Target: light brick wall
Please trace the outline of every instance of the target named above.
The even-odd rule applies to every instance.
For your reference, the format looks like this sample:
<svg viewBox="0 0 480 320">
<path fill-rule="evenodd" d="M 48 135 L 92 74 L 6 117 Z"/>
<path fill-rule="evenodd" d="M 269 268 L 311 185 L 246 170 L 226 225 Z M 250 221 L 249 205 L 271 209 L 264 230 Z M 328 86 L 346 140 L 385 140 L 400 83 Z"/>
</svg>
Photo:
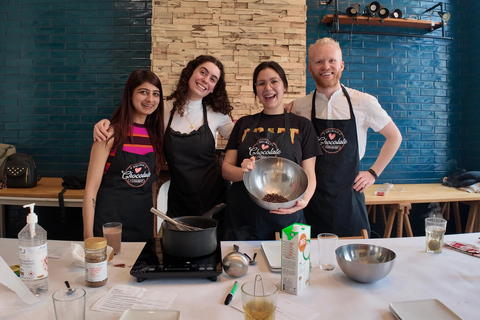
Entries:
<svg viewBox="0 0 480 320">
<path fill-rule="evenodd" d="M 288 93 L 283 97 L 285 103 L 305 94 L 306 78 L 306 0 L 220 0 L 216 1 L 190 0 L 174 1 L 154 0 L 152 22 L 152 69 L 161 79 L 165 96 L 170 94 L 178 80 L 181 71 L 189 61 L 199 55 L 206 54 L 213 55 L 224 64 L 226 74 L 227 92 L 234 107 L 233 118 L 237 119 L 242 116 L 258 112 L 260 108 L 255 101 L 252 89 L 252 79 L 254 68 L 262 61 L 273 60 L 279 62 L 286 72 L 289 83 Z"/>
</svg>

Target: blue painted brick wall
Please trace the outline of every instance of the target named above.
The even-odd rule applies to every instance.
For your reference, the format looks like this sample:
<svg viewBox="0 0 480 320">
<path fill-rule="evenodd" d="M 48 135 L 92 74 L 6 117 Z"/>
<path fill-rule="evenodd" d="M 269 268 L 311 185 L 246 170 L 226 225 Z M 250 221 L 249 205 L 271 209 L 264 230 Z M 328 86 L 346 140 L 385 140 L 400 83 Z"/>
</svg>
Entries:
<svg viewBox="0 0 480 320">
<path fill-rule="evenodd" d="M 0 142 L 17 145 L 17 151 L 32 154 L 42 176 L 62 176 L 68 174 L 86 175 L 92 139 L 92 130 L 94 123 L 103 118 L 110 116 L 120 101 L 124 84 L 130 72 L 136 68 L 150 68 L 151 38 L 151 0 L 126 0 L 122 1 L 106 0 L 0 0 Z"/>
<path fill-rule="evenodd" d="M 458 120 L 462 126 L 459 135 L 460 145 L 464 168 L 471 171 L 473 170 L 480 171 L 480 86 L 480 33 L 478 29 L 478 18 L 477 14 L 480 9 L 480 1 L 473 1 L 463 0 L 462 2 L 466 9 L 459 18 L 463 21 L 460 31 L 459 37 L 461 41 L 461 46 L 457 49 L 461 54 L 461 61 L 453 61 L 452 66 L 461 70 L 459 85 L 455 93 L 459 98 L 461 107 L 461 111 Z"/>
<path fill-rule="evenodd" d="M 393 119 L 403 135 L 402 146 L 382 175 L 379 182 L 409 183 L 430 182 L 440 182 L 442 178 L 458 168 L 465 168 L 469 170 L 480 170 L 478 129 L 472 124 L 479 123 L 478 106 L 478 90 L 471 89 L 479 85 L 478 60 L 474 54 L 479 52 L 480 46 L 478 41 L 473 41 L 472 36 L 478 39 L 479 32 L 472 8 L 472 1 L 460 0 L 443 1 L 445 10 L 453 15 L 445 27 L 445 37 L 453 40 L 437 39 L 430 36 L 443 38 L 441 29 L 428 33 L 420 29 L 364 26 L 340 25 L 340 29 L 348 33 L 329 33 L 332 28 L 320 22 L 325 15 L 334 13 L 334 0 L 330 6 L 326 6 L 324 1 L 307 1 L 307 47 L 321 37 L 333 37 L 341 43 L 345 68 L 342 78 L 343 84 L 375 96 Z M 391 10 L 398 8 L 402 10 L 404 17 L 416 16 L 422 20 L 430 20 L 430 13 L 422 14 L 426 9 L 436 5 L 439 1 L 389 0 L 379 2 Z M 361 163 L 364 171 L 376 160 L 384 137 L 372 131 L 368 137 L 367 152 Z M 361 2 L 362 8 L 371 1 L 346 1 L 338 0 L 339 12 L 345 14 L 347 7 L 354 2 Z M 306 92 L 314 91 L 315 85 L 313 79 L 308 75 Z M 419 35 L 415 37 L 381 34 L 390 32 Z M 349 34 L 353 31 L 380 33 L 378 34 Z M 432 20 L 440 21 L 439 15 L 435 13 Z M 479 9 L 479 1 L 473 5 Z M 476 65 L 477 69 L 472 69 L 472 64 Z"/>
</svg>

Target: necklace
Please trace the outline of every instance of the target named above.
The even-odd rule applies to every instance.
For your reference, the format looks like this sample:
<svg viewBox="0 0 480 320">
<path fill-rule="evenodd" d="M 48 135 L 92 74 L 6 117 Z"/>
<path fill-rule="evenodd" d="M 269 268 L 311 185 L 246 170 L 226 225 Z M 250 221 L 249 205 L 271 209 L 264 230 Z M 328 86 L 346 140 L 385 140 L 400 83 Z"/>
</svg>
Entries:
<svg viewBox="0 0 480 320">
<path fill-rule="evenodd" d="M 190 129 L 193 129 L 194 127 L 194 125 L 193 125 L 197 120 L 199 117 L 201 113 L 198 115 L 197 116 L 193 121 L 190 121 L 188 117 L 187 118 L 187 113 L 184 113 L 184 116 L 186 120 L 190 123 Z"/>
</svg>

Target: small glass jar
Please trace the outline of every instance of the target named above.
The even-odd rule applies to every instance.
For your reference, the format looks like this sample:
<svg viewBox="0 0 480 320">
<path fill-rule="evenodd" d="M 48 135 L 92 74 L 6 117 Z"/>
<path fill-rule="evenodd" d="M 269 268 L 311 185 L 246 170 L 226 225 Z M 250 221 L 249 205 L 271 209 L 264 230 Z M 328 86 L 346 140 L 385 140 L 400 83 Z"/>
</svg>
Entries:
<svg viewBox="0 0 480 320">
<path fill-rule="evenodd" d="M 85 279 L 87 286 L 94 287 L 100 287 L 106 284 L 108 279 L 107 274 L 107 242 L 105 238 L 101 237 L 93 237 L 85 240 L 84 244 L 85 250 Z"/>
</svg>

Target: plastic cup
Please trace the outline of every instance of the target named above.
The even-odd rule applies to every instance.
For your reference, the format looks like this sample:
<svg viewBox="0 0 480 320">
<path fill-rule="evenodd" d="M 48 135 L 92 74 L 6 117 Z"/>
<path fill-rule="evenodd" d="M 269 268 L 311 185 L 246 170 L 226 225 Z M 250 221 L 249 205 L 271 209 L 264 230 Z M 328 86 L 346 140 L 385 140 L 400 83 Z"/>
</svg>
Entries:
<svg viewBox="0 0 480 320">
<path fill-rule="evenodd" d="M 277 303 L 278 287 L 273 282 L 260 280 L 261 281 L 256 280 L 254 281 L 249 281 L 243 284 L 241 288 L 242 292 L 242 302 L 245 318 L 245 320 L 275 320 L 275 315 Z"/>
<path fill-rule="evenodd" d="M 122 223 L 118 222 L 110 222 L 102 225 L 104 239 L 105 237 L 107 241 L 107 245 L 113 248 L 114 255 L 120 254 L 121 250 L 122 228 Z"/>
<path fill-rule="evenodd" d="M 317 236 L 318 240 L 318 244 L 319 264 L 320 269 L 329 271 L 335 269 L 335 252 L 337 245 L 338 236 L 332 233 L 322 233 Z"/>
<path fill-rule="evenodd" d="M 84 289 L 80 288 L 76 288 L 68 289 L 67 288 L 56 291 L 52 296 L 55 313 L 56 320 L 85 320 L 85 299 L 86 293 Z"/>
<path fill-rule="evenodd" d="M 441 253 L 443 245 L 447 222 L 445 219 L 437 217 L 430 217 L 425 219 L 426 241 L 426 251 L 429 253 Z"/>
</svg>

